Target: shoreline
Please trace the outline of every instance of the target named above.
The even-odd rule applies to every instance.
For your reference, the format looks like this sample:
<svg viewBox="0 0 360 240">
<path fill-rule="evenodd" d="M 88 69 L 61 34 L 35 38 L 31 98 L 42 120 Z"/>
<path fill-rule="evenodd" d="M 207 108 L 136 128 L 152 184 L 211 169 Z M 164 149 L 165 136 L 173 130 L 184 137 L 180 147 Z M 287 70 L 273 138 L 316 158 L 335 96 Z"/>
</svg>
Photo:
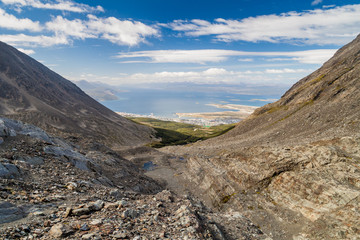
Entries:
<svg viewBox="0 0 360 240">
<path fill-rule="evenodd" d="M 198 125 L 207 126 L 212 126 L 224 124 L 231 124 L 239 122 L 243 120 L 253 113 L 253 112 L 257 107 L 244 105 L 228 104 L 223 105 L 221 104 L 207 104 L 218 108 L 225 109 L 231 109 L 237 111 L 227 111 L 211 112 L 189 113 L 175 113 L 179 118 L 175 118 L 156 116 L 153 114 L 145 115 L 123 112 L 115 112 L 124 117 L 152 118 L 165 121 L 170 121 L 179 122 Z"/>
</svg>

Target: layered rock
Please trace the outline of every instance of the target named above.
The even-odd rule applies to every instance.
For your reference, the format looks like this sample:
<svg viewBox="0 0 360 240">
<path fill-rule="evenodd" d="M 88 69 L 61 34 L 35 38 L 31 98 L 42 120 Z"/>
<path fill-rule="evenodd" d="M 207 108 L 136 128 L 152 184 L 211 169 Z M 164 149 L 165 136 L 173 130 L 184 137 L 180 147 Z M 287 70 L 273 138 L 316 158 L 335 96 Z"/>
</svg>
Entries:
<svg viewBox="0 0 360 240">
<path fill-rule="evenodd" d="M 179 176 L 191 182 L 189 190 L 206 200 L 208 204 L 226 211 L 236 210 L 248 217 L 266 233 L 276 239 L 355 239 L 359 235 L 360 183 L 360 120 L 360 35 L 355 40 L 342 48 L 318 70 L 298 82 L 278 101 L 260 108 L 247 119 L 239 123 L 236 128 L 219 137 L 184 147 L 169 147 L 161 150 L 172 155 L 175 153 L 187 159 L 187 164 Z"/>
</svg>

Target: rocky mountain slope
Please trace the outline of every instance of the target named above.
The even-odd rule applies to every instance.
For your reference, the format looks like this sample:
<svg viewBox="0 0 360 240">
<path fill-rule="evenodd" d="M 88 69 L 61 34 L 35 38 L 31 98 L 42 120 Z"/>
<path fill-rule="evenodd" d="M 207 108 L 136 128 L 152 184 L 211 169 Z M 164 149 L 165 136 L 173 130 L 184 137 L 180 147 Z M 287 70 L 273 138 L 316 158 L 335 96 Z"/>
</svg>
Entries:
<svg viewBox="0 0 360 240">
<path fill-rule="evenodd" d="M 162 185 L 144 175 L 142 171 L 110 149 L 95 150 L 89 151 L 59 138 L 50 136 L 40 128 L 5 118 L 0 118 L 0 239 L 187 239 L 271 239 L 250 221 L 238 212 L 224 214 L 216 213 L 207 208 L 199 201 L 187 195 L 181 196 L 164 189 Z"/>
<path fill-rule="evenodd" d="M 265 106 L 259 109 L 248 120 L 244 121 L 233 131 L 221 138 L 228 142 L 235 141 L 240 144 L 252 145 L 258 143 L 274 142 L 284 144 L 314 141 L 317 139 L 329 138 L 353 135 L 357 133 L 360 125 L 360 79 L 360 35 L 355 40 L 338 50 L 337 53 L 320 68 L 308 76 L 302 79 L 286 92 L 279 101 Z"/>
<path fill-rule="evenodd" d="M 357 239 L 360 235 L 360 79 L 360 34 L 356 39 L 342 48 L 318 70 L 298 82 L 276 102 L 260 108 L 247 119 L 243 121 L 234 129 L 219 137 L 184 147 L 168 147 L 161 150 L 166 153 L 180 156 L 186 160 L 186 166 L 177 173 L 179 177 L 189 182 L 190 186 L 197 186 L 193 192 L 213 206 L 226 212 L 236 210 L 248 217 L 266 233 L 276 239 Z"/>
<path fill-rule="evenodd" d="M 118 115 L 97 102 L 87 95 L 74 84 L 49 69 L 40 63 L 10 46 L 4 43 L 0 42 L 0 115 L 6 116 L 24 121 L 45 129 L 53 133 L 59 134 L 76 136 L 81 138 L 104 143 L 110 146 L 118 146 L 142 144 L 150 141 L 153 130 L 147 127 L 138 125 Z"/>
</svg>

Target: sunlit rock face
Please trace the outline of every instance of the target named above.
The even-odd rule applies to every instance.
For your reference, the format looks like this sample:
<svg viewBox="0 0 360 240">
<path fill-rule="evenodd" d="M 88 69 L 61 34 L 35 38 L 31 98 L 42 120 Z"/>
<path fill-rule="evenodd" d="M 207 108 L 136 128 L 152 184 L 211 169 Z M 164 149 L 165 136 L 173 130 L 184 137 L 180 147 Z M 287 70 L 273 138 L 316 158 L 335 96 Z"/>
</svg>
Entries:
<svg viewBox="0 0 360 240">
<path fill-rule="evenodd" d="M 258 109 L 248 118 L 238 124 L 236 128 L 219 137 L 185 147 L 170 147 L 163 149 L 164 152 L 173 153 L 186 157 L 188 166 L 180 175 L 197 186 L 195 192 L 211 205 L 226 211 L 238 210 L 247 216 L 265 232 L 276 239 L 354 239 L 359 235 L 360 215 L 360 172 L 359 168 L 360 148 L 360 35 L 356 39 L 342 48 L 318 70 L 298 82 L 282 96 L 280 100 Z"/>
</svg>

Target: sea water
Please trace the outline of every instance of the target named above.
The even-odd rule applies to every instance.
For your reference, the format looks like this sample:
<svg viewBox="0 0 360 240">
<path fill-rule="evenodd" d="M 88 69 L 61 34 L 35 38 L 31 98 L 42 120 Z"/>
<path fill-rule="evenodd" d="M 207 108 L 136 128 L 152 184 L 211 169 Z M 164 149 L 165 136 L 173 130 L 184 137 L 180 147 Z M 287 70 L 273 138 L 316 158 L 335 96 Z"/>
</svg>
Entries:
<svg viewBox="0 0 360 240">
<path fill-rule="evenodd" d="M 270 100 L 278 98 L 280 96 L 250 95 L 244 95 L 222 92 L 209 92 L 193 91 L 189 90 L 185 92 L 172 90 L 173 91 L 154 89 L 133 89 L 126 92 L 117 93 L 119 100 L 105 101 L 100 102 L 110 109 L 116 112 L 123 112 L 144 115 L 153 115 L 161 117 L 176 118 L 176 113 L 195 113 L 210 112 L 233 111 L 228 109 L 221 109 L 207 104 L 232 104 L 252 106 L 261 106 L 272 101 Z M 269 102 L 265 100 L 269 98 Z"/>
</svg>

